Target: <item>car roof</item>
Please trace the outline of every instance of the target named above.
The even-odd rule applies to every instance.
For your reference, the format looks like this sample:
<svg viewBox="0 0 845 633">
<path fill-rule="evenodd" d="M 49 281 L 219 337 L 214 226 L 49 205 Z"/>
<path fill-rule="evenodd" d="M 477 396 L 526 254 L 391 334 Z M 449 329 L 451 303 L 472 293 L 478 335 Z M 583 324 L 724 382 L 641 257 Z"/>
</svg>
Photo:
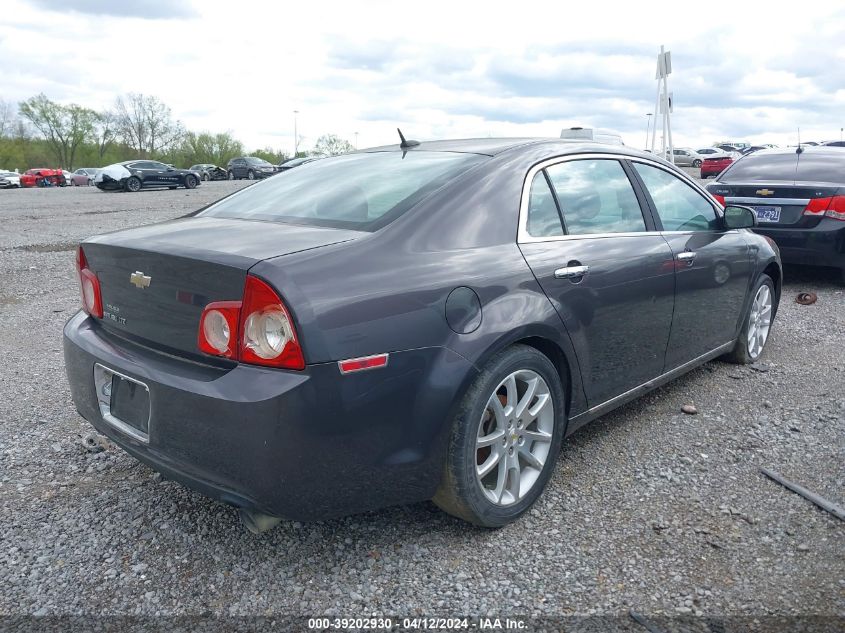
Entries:
<svg viewBox="0 0 845 633">
<path fill-rule="evenodd" d="M 820 145 L 818 146 L 805 146 L 801 145 L 802 154 L 825 155 L 834 156 L 841 159 L 842 155 L 841 150 L 833 147 Z M 780 155 L 787 154 L 796 154 L 797 147 L 788 147 L 786 148 L 767 148 L 758 150 L 754 152 L 754 156 Z"/>
<path fill-rule="evenodd" d="M 402 148 L 397 144 L 366 149 L 358 153 L 366 153 L 392 151 L 431 151 L 465 153 L 493 156 L 509 151 L 534 148 L 543 145 L 552 145 L 563 154 L 570 154 L 590 152 L 616 154 L 648 158 L 653 161 L 657 155 L 645 152 L 622 145 L 600 143 L 575 139 L 562 139 L 554 137 L 534 138 L 492 138 L 445 140 L 424 141 L 412 147 Z"/>
</svg>

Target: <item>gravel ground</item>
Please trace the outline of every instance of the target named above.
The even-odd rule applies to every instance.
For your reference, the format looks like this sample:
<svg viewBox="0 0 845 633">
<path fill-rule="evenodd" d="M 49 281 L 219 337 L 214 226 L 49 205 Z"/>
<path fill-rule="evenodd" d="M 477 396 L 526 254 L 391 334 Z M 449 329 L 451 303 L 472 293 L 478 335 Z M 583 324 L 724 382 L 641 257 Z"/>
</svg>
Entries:
<svg viewBox="0 0 845 633">
<path fill-rule="evenodd" d="M 845 501 L 845 290 L 822 270 L 788 270 L 781 307 L 763 362 L 750 368 L 712 362 L 587 427 L 568 442 L 544 497 L 522 521 L 497 531 L 476 530 L 424 503 L 314 524 L 286 523 L 259 538 L 241 529 L 234 510 L 161 478 L 104 440 L 101 452 L 90 452 L 79 441 L 92 430 L 74 411 L 64 375 L 60 329 L 79 304 L 72 256 L 75 242 L 90 235 L 179 216 L 246 184 L 218 182 L 187 190 L 105 195 L 92 188 L 0 191 L 0 346 L 4 360 L 0 374 L 0 615 L 39 614 L 391 615 L 621 615 L 632 609 L 648 615 L 768 616 L 813 615 L 845 617 L 845 524 L 759 474 L 764 465 L 842 505 Z M 815 306 L 796 305 L 794 296 L 805 289 L 819 294 Z M 683 415 L 680 406 L 694 403 L 699 415 Z"/>
</svg>

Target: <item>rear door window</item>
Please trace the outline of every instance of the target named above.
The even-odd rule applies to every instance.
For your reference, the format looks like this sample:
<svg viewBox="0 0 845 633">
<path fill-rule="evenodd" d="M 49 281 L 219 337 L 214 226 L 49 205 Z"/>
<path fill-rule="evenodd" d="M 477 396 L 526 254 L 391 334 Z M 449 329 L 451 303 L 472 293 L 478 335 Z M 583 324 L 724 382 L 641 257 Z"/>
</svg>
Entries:
<svg viewBox="0 0 845 633">
<path fill-rule="evenodd" d="M 643 232 L 647 230 L 640 206 L 630 181 L 620 162 L 613 159 L 585 159 L 568 161 L 547 167 L 547 171 L 562 211 L 567 233 L 573 235 L 612 233 Z"/>
<path fill-rule="evenodd" d="M 660 168 L 640 163 L 633 163 L 637 172 L 643 181 L 656 209 L 665 231 L 703 231 L 718 230 L 720 226 L 714 207 L 704 196 L 678 177 Z"/>
<path fill-rule="evenodd" d="M 544 173 L 540 172 L 535 175 L 530 191 L 527 222 L 527 233 L 533 237 L 539 237 L 562 236 L 564 233 L 557 205 Z"/>
</svg>

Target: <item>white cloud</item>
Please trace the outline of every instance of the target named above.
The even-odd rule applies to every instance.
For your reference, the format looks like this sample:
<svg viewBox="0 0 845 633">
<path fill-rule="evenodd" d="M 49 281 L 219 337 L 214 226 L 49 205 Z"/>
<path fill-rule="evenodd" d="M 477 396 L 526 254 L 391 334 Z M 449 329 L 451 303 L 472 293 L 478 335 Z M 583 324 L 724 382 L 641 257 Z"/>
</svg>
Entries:
<svg viewBox="0 0 845 633">
<path fill-rule="evenodd" d="M 394 142 L 397 124 L 411 138 L 486 136 L 558 135 L 561 127 L 574 122 L 619 129 L 628 144 L 641 146 L 645 137 L 646 113 L 655 110 L 654 55 L 662 42 L 673 52 L 674 138 L 678 145 L 705 145 L 723 137 L 778 143 L 794 142 L 800 125 L 803 139 L 835 138 L 844 124 L 842 87 L 845 83 L 845 13 L 837 2 L 803 2 L 797 21 L 794 5 L 734 3 L 728 20 L 724 11 L 690 11 L 691 5 L 675 5 L 656 16 L 640 3 L 580 3 L 446 2 L 439 0 L 415 3 L 365 2 L 276 3 L 255 1 L 233 12 L 231 2 L 134 2 L 132 15 L 119 13 L 123 3 L 60 3 L 47 0 L 11 0 L 0 25 L 0 56 L 5 62 L 1 98 L 20 101 L 42 91 L 52 98 L 99 108 L 111 105 L 118 94 L 132 91 L 158 95 L 190 129 L 230 130 L 250 147 L 292 147 L 294 109 L 307 146 L 323 133 L 334 133 L 365 146 Z"/>
</svg>

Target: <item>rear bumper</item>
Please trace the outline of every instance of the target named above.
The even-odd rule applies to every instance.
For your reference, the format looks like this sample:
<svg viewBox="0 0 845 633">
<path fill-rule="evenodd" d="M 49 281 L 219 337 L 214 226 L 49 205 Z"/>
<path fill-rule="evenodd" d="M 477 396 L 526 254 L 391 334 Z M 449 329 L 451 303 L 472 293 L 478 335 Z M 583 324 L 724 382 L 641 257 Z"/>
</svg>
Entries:
<svg viewBox="0 0 845 633">
<path fill-rule="evenodd" d="M 825 217 L 814 228 L 792 228 L 758 227 L 754 229 L 755 232 L 769 237 L 775 241 L 780 249 L 782 261 L 787 264 L 798 264 L 837 267 L 845 270 L 845 222 Z"/>
<path fill-rule="evenodd" d="M 462 386 L 474 377 L 475 369 L 464 358 L 442 347 L 391 353 L 388 368 L 341 377 L 336 363 L 310 365 L 300 373 L 240 365 L 227 369 L 195 364 L 164 355 L 104 332 L 96 321 L 79 312 L 66 323 L 64 334 L 65 362 L 73 400 L 80 414 L 127 452 L 171 478 L 217 500 L 296 520 L 315 520 L 432 498 L 440 479 L 454 401 Z M 149 443 L 140 442 L 106 422 L 101 416 L 95 392 L 93 370 L 96 362 L 148 385 L 151 410 Z"/>
</svg>

